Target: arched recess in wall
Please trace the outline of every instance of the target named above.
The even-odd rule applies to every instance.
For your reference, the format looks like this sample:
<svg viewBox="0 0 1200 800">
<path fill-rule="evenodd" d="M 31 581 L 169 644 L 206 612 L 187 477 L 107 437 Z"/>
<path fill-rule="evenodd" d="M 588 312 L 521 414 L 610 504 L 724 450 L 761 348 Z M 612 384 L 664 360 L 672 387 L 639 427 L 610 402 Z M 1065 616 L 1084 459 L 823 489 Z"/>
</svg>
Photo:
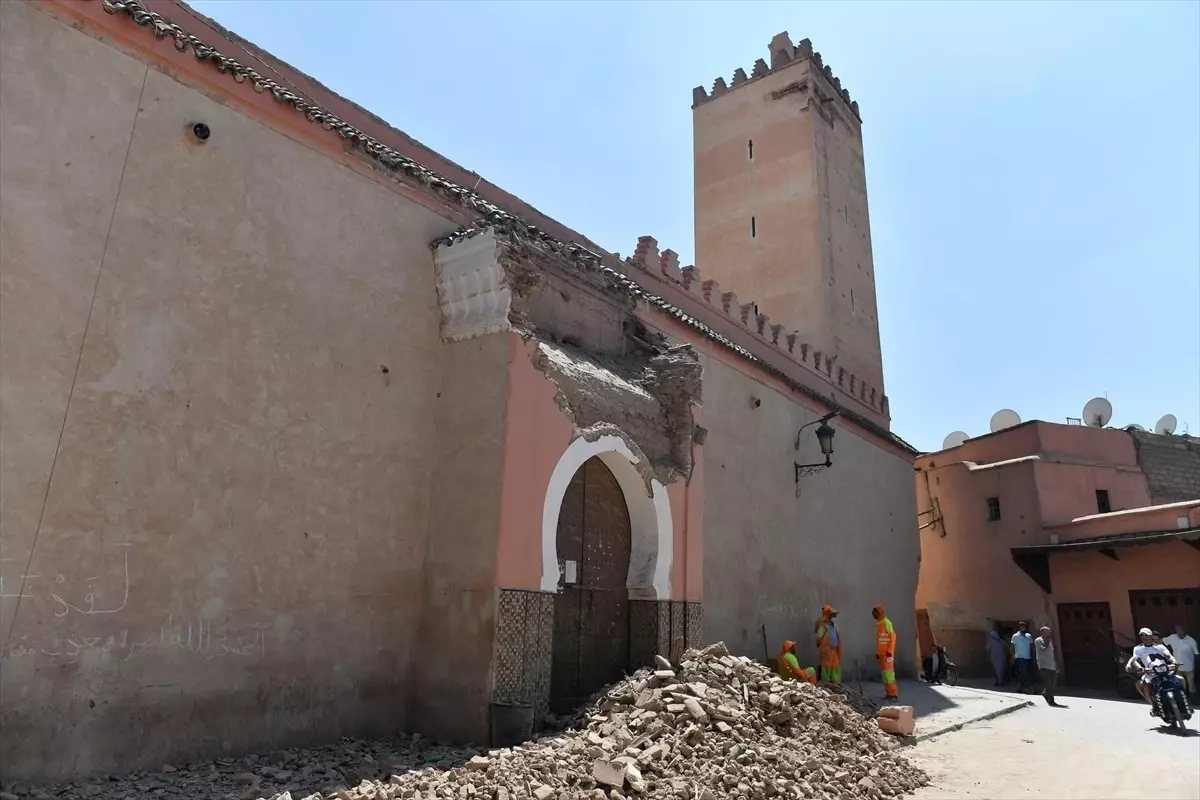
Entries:
<svg viewBox="0 0 1200 800">
<path fill-rule="evenodd" d="M 590 458 L 598 457 L 613 474 L 621 488 L 629 513 L 632 543 L 627 587 L 630 599 L 663 600 L 670 598 L 670 576 L 673 557 L 673 524 L 666 488 L 656 480 L 651 480 L 652 496 L 647 495 L 644 479 L 634 466 L 638 458 L 620 436 L 603 434 L 593 442 L 581 437 L 575 439 L 560 458 L 551 476 L 545 496 L 542 525 L 542 566 L 541 591 L 558 592 L 559 568 L 557 553 L 557 529 L 561 507 L 568 485 L 578 469 Z"/>
</svg>

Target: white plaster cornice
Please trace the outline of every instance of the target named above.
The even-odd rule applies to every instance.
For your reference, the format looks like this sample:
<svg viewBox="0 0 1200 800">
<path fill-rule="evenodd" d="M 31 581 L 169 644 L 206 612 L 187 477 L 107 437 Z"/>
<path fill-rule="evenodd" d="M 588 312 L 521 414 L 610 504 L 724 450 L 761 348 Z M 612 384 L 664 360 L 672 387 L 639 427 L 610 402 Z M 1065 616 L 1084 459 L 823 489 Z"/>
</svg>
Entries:
<svg viewBox="0 0 1200 800">
<path fill-rule="evenodd" d="M 491 231 L 484 231 L 474 236 L 438 246 L 435 252 L 435 270 L 441 319 L 441 337 L 447 341 L 456 341 L 511 330 L 509 315 L 512 297 L 510 289 L 504 284 L 505 272 L 499 261 L 500 245 Z"/>
</svg>

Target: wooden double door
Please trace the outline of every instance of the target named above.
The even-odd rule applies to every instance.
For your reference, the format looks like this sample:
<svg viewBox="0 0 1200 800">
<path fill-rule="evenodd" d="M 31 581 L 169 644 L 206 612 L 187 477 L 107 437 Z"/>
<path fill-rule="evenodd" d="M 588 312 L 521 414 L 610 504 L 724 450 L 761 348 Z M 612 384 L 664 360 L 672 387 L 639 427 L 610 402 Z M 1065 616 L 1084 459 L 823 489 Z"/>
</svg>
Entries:
<svg viewBox="0 0 1200 800">
<path fill-rule="evenodd" d="M 630 649 L 629 606 L 627 583 L 631 554 L 631 527 L 626 500 L 614 475 L 598 457 L 591 458 L 576 472 L 565 494 L 559 516 L 556 539 L 560 572 L 559 593 L 555 598 L 550 701 L 551 711 L 562 714 L 577 708 L 602 687 L 621 678 L 628 667 Z"/>
<path fill-rule="evenodd" d="M 1111 611 L 1108 603 L 1100 602 L 1081 603 L 1058 603 L 1059 630 L 1057 636 L 1064 670 L 1063 681 L 1071 685 L 1099 689 L 1110 689 L 1116 684 L 1118 655 L 1113 637 Z"/>
<path fill-rule="evenodd" d="M 1146 627 L 1159 632 L 1164 638 L 1173 633 L 1175 625 L 1183 625 L 1186 631 L 1194 637 L 1200 636 L 1200 586 L 1190 588 L 1155 590 L 1133 590 L 1129 592 L 1135 634 L 1138 629 Z"/>
</svg>

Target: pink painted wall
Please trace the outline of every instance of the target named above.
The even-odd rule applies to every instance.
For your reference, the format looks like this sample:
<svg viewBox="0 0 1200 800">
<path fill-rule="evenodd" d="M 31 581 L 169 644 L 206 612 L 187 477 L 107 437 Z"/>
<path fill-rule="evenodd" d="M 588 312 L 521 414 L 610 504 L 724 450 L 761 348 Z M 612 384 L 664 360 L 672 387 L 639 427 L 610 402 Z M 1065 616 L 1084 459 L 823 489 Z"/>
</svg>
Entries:
<svg viewBox="0 0 1200 800">
<path fill-rule="evenodd" d="M 917 608 L 928 608 L 933 629 L 959 628 L 986 630 L 989 619 L 1041 618 L 1047 610 L 1041 589 L 1011 560 L 1010 548 L 1042 543 L 1034 472 L 1029 461 L 973 470 L 960 462 L 916 474 L 918 510 L 929 509 L 931 495 L 939 500 L 943 522 L 921 531 L 921 564 L 917 595 Z M 985 514 L 987 497 L 1001 497 L 1001 521 L 987 522 Z"/>
<path fill-rule="evenodd" d="M 1141 589 L 1168 589 L 1195 586 L 1200 575 L 1200 551 L 1182 541 L 1165 544 L 1126 548 L 1117 551 L 1119 560 L 1115 561 L 1097 552 L 1085 552 L 1056 555 L 1050 559 L 1054 603 L 1085 602 L 1108 602 L 1114 629 L 1128 637 L 1134 633 L 1129 591 Z"/>
<path fill-rule="evenodd" d="M 1040 454 L 1059 456 L 1113 466 L 1137 467 L 1136 452 L 1132 437 L 1123 431 L 1053 423 L 1033 420 L 1011 428 L 970 439 L 958 447 L 925 455 L 918 459 L 918 465 L 942 465 L 962 460 L 983 464 Z"/>
<path fill-rule="evenodd" d="M 1046 525 L 1062 524 L 1081 516 L 1098 512 L 1096 490 L 1108 490 L 1111 509 L 1128 509 L 1148 506 L 1151 502 L 1144 475 L 1135 467 L 1122 466 L 1114 467 L 1091 463 L 1063 463 L 1048 461 L 1037 461 L 1032 464 L 1034 472 L 1040 510 L 1040 520 Z"/>
<path fill-rule="evenodd" d="M 1079 518 L 1067 524 L 1047 528 L 1047 534 L 1058 535 L 1060 542 L 1092 537 L 1128 533 L 1176 530 L 1181 528 L 1200 527 L 1200 499 L 1178 503 L 1146 507 L 1108 514 L 1095 514 Z"/>
<path fill-rule="evenodd" d="M 539 590 L 542 572 L 542 518 L 546 492 L 553 470 L 574 438 L 573 424 L 555 403 L 556 386 L 533 366 L 531 358 L 537 342 L 514 334 L 504 334 L 510 338 L 508 418 L 503 474 L 496 584 L 501 588 Z M 671 508 L 674 542 L 670 599 L 701 600 L 704 505 L 703 501 L 703 468 L 699 458 L 690 485 L 678 482 L 666 488 Z"/>
<path fill-rule="evenodd" d="M 517 334 L 504 334 L 510 338 L 508 420 L 503 473 L 496 583 L 501 588 L 536 590 L 540 588 L 542 569 L 541 535 L 544 495 L 555 466 L 573 438 L 573 425 L 554 403 L 555 386 L 532 366 L 531 357 L 536 341 L 526 342 Z"/>
</svg>

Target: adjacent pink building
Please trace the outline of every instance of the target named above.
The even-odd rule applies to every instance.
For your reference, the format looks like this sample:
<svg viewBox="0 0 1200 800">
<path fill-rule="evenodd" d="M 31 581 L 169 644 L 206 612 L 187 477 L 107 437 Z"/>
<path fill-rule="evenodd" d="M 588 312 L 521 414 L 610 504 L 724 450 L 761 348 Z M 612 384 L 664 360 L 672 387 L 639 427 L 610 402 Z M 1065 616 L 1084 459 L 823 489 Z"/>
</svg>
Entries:
<svg viewBox="0 0 1200 800">
<path fill-rule="evenodd" d="M 972 672 L 987 673 L 990 669 L 984 647 L 987 630 L 998 622 L 1008 632 L 1021 620 L 1057 629 L 1066 681 L 1112 687 L 1116 652 L 1142 625 L 1167 631 L 1178 622 L 1200 631 L 1200 439 L 1033 421 L 966 441 L 957 447 L 920 456 L 916 462 L 916 492 L 921 524 L 922 557 L 917 600 L 925 641 L 932 635 Z"/>
</svg>

